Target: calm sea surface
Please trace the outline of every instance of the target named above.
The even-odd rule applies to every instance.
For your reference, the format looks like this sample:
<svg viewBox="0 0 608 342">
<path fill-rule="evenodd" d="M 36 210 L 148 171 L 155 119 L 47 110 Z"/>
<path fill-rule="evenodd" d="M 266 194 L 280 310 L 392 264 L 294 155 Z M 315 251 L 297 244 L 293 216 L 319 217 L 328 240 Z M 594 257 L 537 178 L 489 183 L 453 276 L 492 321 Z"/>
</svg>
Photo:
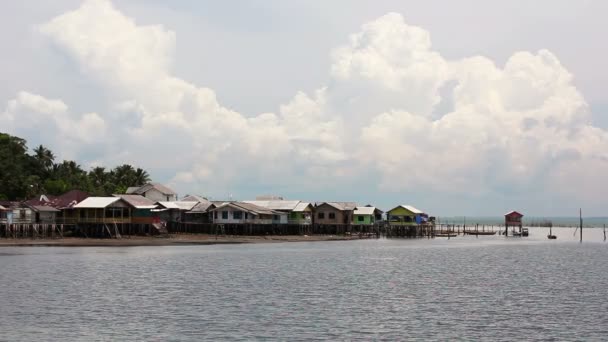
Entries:
<svg viewBox="0 0 608 342">
<path fill-rule="evenodd" d="M 553 229 L 559 240 L 548 241 L 544 229 L 533 230 L 530 238 L 470 237 L 406 240 L 368 240 L 364 241 L 213 246 L 102 248 L 0 248 L 0 340 L 14 341 L 125 340 L 175 341 L 224 340 L 472 340 L 581 341 L 608 340 L 608 243 L 603 242 L 603 230 L 585 229 L 585 242 L 579 245 L 571 229 Z"/>
</svg>

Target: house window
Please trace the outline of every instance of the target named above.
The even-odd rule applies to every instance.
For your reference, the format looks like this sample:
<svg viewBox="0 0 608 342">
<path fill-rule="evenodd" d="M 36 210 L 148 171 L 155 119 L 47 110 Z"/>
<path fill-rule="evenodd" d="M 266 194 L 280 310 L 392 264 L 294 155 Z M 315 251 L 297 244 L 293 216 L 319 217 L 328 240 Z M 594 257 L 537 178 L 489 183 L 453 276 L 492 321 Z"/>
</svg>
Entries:
<svg viewBox="0 0 608 342">
<path fill-rule="evenodd" d="M 273 220 L 278 221 L 280 219 L 279 216 L 280 215 L 273 215 Z"/>
<path fill-rule="evenodd" d="M 334 220 L 336 218 L 335 213 L 329 213 L 329 219 Z"/>
<path fill-rule="evenodd" d="M 363 222 L 364 221 L 364 217 L 362 216 L 358 216 L 358 219 L 356 219 L 360 222 Z"/>
<path fill-rule="evenodd" d="M 228 218 L 228 211 L 222 211 L 222 219 L 227 220 Z"/>
<path fill-rule="evenodd" d="M 248 214 L 246 211 L 245 215 L 245 219 L 248 219 Z"/>
<path fill-rule="evenodd" d="M 218 214 L 216 210 L 214 213 L 214 219 L 217 219 L 218 218 Z"/>
<path fill-rule="evenodd" d="M 241 211 L 234 211 L 233 214 L 233 219 L 240 219 L 238 220 L 242 219 L 242 216 L 243 212 Z"/>
<path fill-rule="evenodd" d="M 306 218 L 306 215 L 305 214 L 301 214 L 301 218 L 304 219 Z"/>
<path fill-rule="evenodd" d="M 25 210 L 21 210 L 20 209 L 19 214 L 20 219 L 25 219 L 26 217 L 26 212 Z"/>
<path fill-rule="evenodd" d="M 324 213 L 323 212 L 319 212 L 318 214 L 318 218 L 320 219 L 324 219 L 325 217 Z"/>
</svg>

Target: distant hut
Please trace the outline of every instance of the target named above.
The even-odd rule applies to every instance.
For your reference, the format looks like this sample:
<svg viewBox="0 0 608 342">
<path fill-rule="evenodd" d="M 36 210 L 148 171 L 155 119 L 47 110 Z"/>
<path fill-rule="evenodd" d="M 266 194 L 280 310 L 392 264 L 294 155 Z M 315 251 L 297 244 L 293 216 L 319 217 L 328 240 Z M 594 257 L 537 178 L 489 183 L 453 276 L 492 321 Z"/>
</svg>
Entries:
<svg viewBox="0 0 608 342">
<path fill-rule="evenodd" d="M 505 214 L 505 228 L 507 232 L 509 227 L 518 227 L 520 232 L 522 231 L 522 218 L 524 215 L 516 211 L 511 211 Z"/>
</svg>

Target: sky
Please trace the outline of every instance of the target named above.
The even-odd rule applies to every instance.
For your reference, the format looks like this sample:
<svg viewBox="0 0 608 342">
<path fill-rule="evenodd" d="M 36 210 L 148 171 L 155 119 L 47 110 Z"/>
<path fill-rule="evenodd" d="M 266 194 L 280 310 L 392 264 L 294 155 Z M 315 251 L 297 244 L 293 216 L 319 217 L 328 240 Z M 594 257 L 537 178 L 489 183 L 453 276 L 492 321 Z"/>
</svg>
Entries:
<svg viewBox="0 0 608 342">
<path fill-rule="evenodd" d="M 256 195 L 269 194 L 310 201 L 353 201 L 389 209 L 399 204 L 411 204 L 437 216 L 470 215 L 499 215 L 513 208 L 534 216 L 576 216 L 579 206 L 589 215 L 606 215 L 603 198 L 608 189 L 608 99 L 606 95 L 608 48 L 603 42 L 608 26 L 602 15 L 608 10 L 606 1 L 356 1 L 238 1 L 60 0 L 49 2 L 26 0 L 0 3 L 0 43 L 3 47 L 0 68 L 0 131 L 26 138 L 31 146 L 42 144 L 52 149 L 60 159 L 76 159 L 84 168 L 130 164 L 147 169 L 154 180 L 172 186 L 180 195 L 197 194 L 213 199 L 253 199 Z"/>
</svg>

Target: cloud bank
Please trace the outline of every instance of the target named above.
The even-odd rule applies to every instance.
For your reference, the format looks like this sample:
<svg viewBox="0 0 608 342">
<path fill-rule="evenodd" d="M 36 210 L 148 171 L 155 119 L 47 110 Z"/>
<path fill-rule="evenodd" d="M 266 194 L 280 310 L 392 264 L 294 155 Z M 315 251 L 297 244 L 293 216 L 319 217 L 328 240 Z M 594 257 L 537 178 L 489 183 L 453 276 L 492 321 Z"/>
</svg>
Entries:
<svg viewBox="0 0 608 342">
<path fill-rule="evenodd" d="M 86 162 L 111 164 L 134 162 L 153 171 L 172 169 L 171 184 L 181 189 L 207 190 L 243 186 L 253 183 L 270 187 L 304 187 L 311 190 L 351 185 L 361 180 L 381 191 L 420 191 L 477 194 L 543 192 L 548 196 L 577 196 L 594 201 L 608 190 L 601 177 L 608 169 L 608 132 L 590 125 L 590 113 L 584 98 L 573 85 L 572 76 L 550 51 L 515 52 L 502 67 L 482 55 L 456 60 L 447 60 L 432 47 L 430 35 L 425 29 L 407 24 L 402 15 L 392 12 L 364 25 L 331 53 L 330 81 L 311 93 L 300 92 L 275 112 L 251 116 L 236 112 L 220 104 L 213 90 L 190 83 L 171 74 L 177 34 L 160 25 L 140 25 L 104 0 L 88 0 L 79 8 L 57 17 L 40 26 L 40 32 L 77 64 L 82 75 L 98 82 L 113 110 L 105 113 L 72 113 L 65 102 L 22 91 L 0 114 L 0 124 L 8 132 L 26 137 L 43 132 L 42 140 Z"/>
</svg>

